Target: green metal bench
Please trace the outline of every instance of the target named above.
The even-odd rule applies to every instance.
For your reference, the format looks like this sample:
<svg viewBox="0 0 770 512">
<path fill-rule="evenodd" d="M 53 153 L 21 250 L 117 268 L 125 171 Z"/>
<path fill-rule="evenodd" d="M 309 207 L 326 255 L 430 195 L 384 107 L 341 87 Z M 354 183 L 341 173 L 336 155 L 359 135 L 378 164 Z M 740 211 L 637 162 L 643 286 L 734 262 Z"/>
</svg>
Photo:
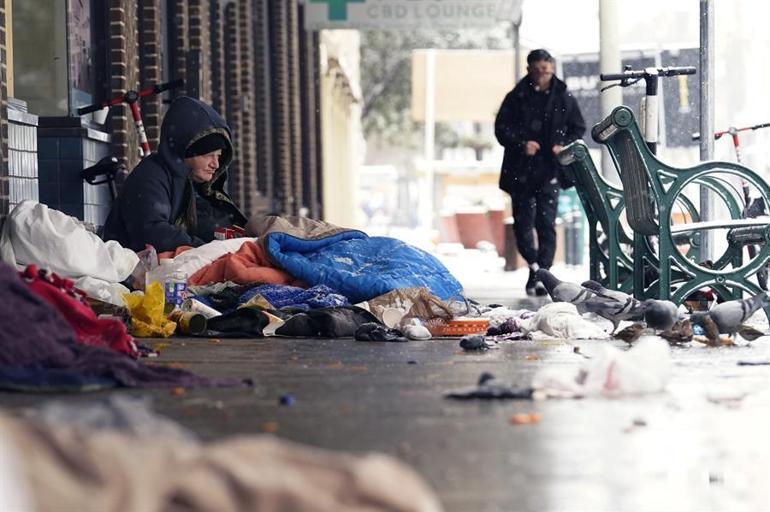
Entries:
<svg viewBox="0 0 770 512">
<path fill-rule="evenodd" d="M 770 227 L 767 219 L 742 219 L 742 195 L 729 178 L 738 178 L 749 182 L 770 205 L 770 189 L 762 178 L 746 167 L 728 162 L 708 162 L 682 169 L 669 166 L 659 161 L 649 150 L 643 139 L 632 112 L 627 106 L 616 107 L 605 120 L 595 126 L 592 131 L 593 139 L 606 146 L 619 173 L 623 186 L 627 220 L 634 233 L 634 253 L 641 257 L 634 257 L 634 294 L 640 298 L 649 297 L 652 290 L 658 298 L 671 300 L 678 304 L 699 288 L 709 287 L 726 299 L 738 298 L 744 291 L 759 293 L 760 287 L 750 280 L 770 259 Z M 682 200 L 686 186 L 694 184 L 705 185 L 722 200 L 731 218 L 706 222 L 698 222 L 699 216 L 693 214 L 691 223 L 672 224 L 671 216 L 676 204 Z M 693 256 L 692 248 L 698 248 L 704 234 L 716 229 L 727 229 L 725 252 L 711 266 L 699 262 Z M 658 265 L 660 279 L 653 285 L 644 282 L 645 268 L 649 265 Z M 743 246 L 749 242 L 761 244 L 757 254 L 747 261 L 743 262 Z M 650 238 L 658 239 L 658 246 L 653 257 L 646 247 Z M 691 250 L 686 253 L 679 250 L 677 246 L 686 240 Z"/>
<path fill-rule="evenodd" d="M 590 232 L 589 246 L 590 256 L 590 278 L 599 282 L 609 288 L 629 292 L 633 291 L 633 240 L 626 232 L 620 220 L 624 213 L 625 200 L 621 189 L 606 181 L 597 170 L 586 145 L 581 139 L 565 147 L 558 155 L 559 161 L 575 178 L 576 188 L 588 220 Z M 741 206 L 735 202 L 733 196 L 736 189 L 729 184 L 725 185 L 718 179 L 709 177 L 698 180 L 725 199 L 734 214 L 739 214 Z M 677 207 L 681 213 L 696 221 L 699 219 L 697 208 L 685 195 L 677 199 Z M 656 269 L 660 265 L 654 248 L 646 238 L 642 257 Z M 700 245 L 685 235 L 676 235 L 677 241 L 687 243 L 690 247 L 688 253 L 688 257 L 697 257 Z M 657 297 L 657 279 L 653 279 L 649 288 L 645 290 L 645 297 Z M 674 273 L 673 280 L 686 280 L 687 276 L 680 273 Z M 606 248 L 600 241 L 602 233 L 606 238 Z"/>
<path fill-rule="evenodd" d="M 575 187 L 584 209 L 589 227 L 589 260 L 590 278 L 603 284 L 605 287 L 630 293 L 633 289 L 633 262 L 630 255 L 633 240 L 624 230 L 620 221 L 625 205 L 622 190 L 609 183 L 598 173 L 587 147 L 581 139 L 565 147 L 558 155 L 559 163 L 574 176 L 576 183 Z M 605 238 L 606 247 L 601 243 L 602 234 Z"/>
</svg>

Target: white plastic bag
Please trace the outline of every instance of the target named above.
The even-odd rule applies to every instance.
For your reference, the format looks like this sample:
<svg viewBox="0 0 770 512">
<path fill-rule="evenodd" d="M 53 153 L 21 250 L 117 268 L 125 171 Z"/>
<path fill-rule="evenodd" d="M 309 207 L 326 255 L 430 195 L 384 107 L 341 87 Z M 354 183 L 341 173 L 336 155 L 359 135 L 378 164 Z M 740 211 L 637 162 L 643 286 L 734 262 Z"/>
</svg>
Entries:
<svg viewBox="0 0 770 512">
<path fill-rule="evenodd" d="M 653 393 L 663 391 L 671 373 L 670 349 L 666 341 L 656 336 L 643 336 L 630 350 L 623 352 L 608 344 L 601 345 L 596 353 L 576 371 L 566 371 L 552 367 L 545 367 L 533 376 L 532 387 L 540 394 L 549 397 L 579 397 L 596 396 L 619 397 L 629 395 Z"/>
</svg>

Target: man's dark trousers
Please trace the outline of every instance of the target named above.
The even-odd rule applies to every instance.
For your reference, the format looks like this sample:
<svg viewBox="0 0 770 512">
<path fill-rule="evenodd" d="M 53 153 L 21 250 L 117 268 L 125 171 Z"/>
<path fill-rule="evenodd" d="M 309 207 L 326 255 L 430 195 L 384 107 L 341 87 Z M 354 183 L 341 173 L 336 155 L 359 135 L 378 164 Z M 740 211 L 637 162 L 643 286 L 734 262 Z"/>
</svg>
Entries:
<svg viewBox="0 0 770 512">
<path fill-rule="evenodd" d="M 514 229 L 518 251 L 530 266 L 536 262 L 540 268 L 550 268 L 554 259 L 556 243 L 555 221 L 558 205 L 558 201 L 560 189 L 558 184 L 547 183 L 534 190 L 525 189 L 518 193 L 511 195 L 514 221 Z M 537 231 L 537 249 L 535 243 L 533 229 Z"/>
</svg>

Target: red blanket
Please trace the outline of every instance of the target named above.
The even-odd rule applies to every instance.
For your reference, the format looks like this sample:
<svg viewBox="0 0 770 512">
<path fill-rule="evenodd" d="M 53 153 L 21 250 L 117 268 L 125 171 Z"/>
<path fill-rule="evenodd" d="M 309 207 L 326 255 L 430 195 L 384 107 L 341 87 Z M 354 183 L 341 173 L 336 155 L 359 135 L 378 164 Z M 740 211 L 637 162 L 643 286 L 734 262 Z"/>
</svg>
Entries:
<svg viewBox="0 0 770 512">
<path fill-rule="evenodd" d="M 224 255 L 205 267 L 199 270 L 189 278 L 189 285 L 201 285 L 219 282 L 230 281 L 242 284 L 260 283 L 300 285 L 302 284 L 284 271 L 274 268 L 266 256 L 262 247 L 253 242 L 245 242 L 237 252 Z"/>
</svg>

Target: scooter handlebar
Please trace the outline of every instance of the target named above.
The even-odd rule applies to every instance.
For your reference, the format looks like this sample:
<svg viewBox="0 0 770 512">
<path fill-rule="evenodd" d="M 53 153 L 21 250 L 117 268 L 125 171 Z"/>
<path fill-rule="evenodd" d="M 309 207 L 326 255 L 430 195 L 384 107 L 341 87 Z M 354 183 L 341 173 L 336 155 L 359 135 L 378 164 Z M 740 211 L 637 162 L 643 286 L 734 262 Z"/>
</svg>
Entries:
<svg viewBox="0 0 770 512">
<path fill-rule="evenodd" d="M 78 108 L 77 111 L 78 116 L 86 115 L 87 114 L 101 110 L 105 106 L 101 104 L 93 104 L 87 106 Z"/>
<path fill-rule="evenodd" d="M 621 73 L 604 73 L 600 74 L 600 80 L 604 81 L 608 81 L 643 78 L 646 76 L 660 76 L 664 77 L 680 75 L 691 75 L 696 73 L 696 68 L 691 66 L 685 66 L 683 67 L 648 68 L 641 70 L 627 70 Z"/>
<path fill-rule="evenodd" d="M 184 85 L 184 79 L 178 79 L 173 81 L 156 85 L 154 88 L 154 93 L 159 93 L 180 87 Z"/>
</svg>

